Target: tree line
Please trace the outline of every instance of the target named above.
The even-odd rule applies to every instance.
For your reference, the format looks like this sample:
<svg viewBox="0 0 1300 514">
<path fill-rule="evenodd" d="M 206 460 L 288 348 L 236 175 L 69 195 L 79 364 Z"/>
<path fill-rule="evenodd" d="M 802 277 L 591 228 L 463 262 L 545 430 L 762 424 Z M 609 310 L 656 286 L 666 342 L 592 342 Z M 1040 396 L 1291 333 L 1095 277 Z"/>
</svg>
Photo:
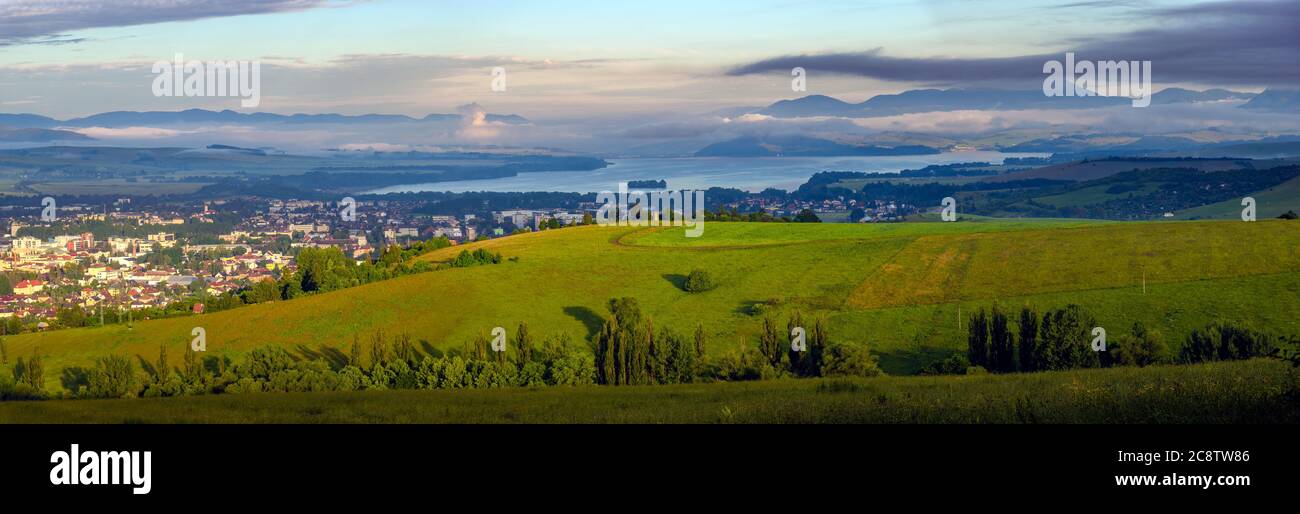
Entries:
<svg viewBox="0 0 1300 514">
<path fill-rule="evenodd" d="M 1145 366 L 1170 363 L 1191 364 L 1223 360 L 1238 360 L 1279 355 L 1282 348 L 1296 345 L 1300 339 L 1289 339 L 1224 322 L 1215 322 L 1202 329 L 1192 331 L 1176 353 L 1171 352 L 1162 334 L 1136 322 L 1127 332 L 1106 340 L 1104 352 L 1094 347 L 1093 342 L 1097 320 L 1077 304 L 1040 313 L 1026 306 L 1014 317 L 997 306 L 976 311 L 968 319 L 966 353 L 954 355 L 925 367 L 921 374 L 1004 373 L 1045 371 L 1122 366 Z"/>
</svg>

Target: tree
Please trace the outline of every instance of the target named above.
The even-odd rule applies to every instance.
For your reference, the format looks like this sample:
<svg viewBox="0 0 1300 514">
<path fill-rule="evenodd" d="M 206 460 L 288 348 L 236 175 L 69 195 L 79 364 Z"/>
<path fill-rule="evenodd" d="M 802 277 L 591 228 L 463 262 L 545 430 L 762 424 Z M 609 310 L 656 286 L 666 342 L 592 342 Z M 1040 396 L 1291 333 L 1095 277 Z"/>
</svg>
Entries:
<svg viewBox="0 0 1300 514">
<path fill-rule="evenodd" d="M 1158 332 L 1149 331 L 1138 321 L 1132 327 L 1131 334 L 1118 339 L 1109 350 L 1112 355 L 1113 364 L 1119 366 L 1134 366 L 1143 367 L 1163 362 L 1167 357 L 1168 350 L 1162 338 Z"/>
<path fill-rule="evenodd" d="M 44 370 L 43 359 L 39 351 L 39 346 L 33 349 L 33 356 L 28 360 L 23 368 L 23 372 L 19 382 L 35 390 L 40 391 L 44 391 Z"/>
<path fill-rule="evenodd" d="M 354 335 L 349 354 L 349 365 L 361 368 L 361 344 L 358 335 L 354 333 Z"/>
<path fill-rule="evenodd" d="M 647 320 L 643 321 L 639 306 L 635 298 L 624 298 L 610 299 L 608 306 L 610 313 L 597 337 L 596 344 L 596 353 L 597 379 L 602 384 L 642 384 L 649 383 L 650 375 L 650 349 L 653 345 L 653 327 Z"/>
<path fill-rule="evenodd" d="M 684 282 L 683 289 L 687 292 L 695 293 L 708 291 L 714 289 L 716 285 L 711 275 L 708 271 L 700 269 L 696 269 L 691 271 Z"/>
<path fill-rule="evenodd" d="M 847 376 L 870 377 L 879 376 L 883 374 L 878 365 L 877 358 L 871 353 L 866 345 L 851 345 L 839 343 L 827 345 L 825 356 L 825 362 L 821 372 L 821 376 Z"/>
<path fill-rule="evenodd" d="M 376 329 L 371 338 L 371 367 L 388 362 L 388 343 L 381 329 Z"/>
<path fill-rule="evenodd" d="M 706 336 L 703 325 L 702 323 L 698 323 L 694 335 L 694 348 L 696 359 L 701 359 L 704 357 L 706 349 Z"/>
<path fill-rule="evenodd" d="M 281 292 L 280 288 L 275 281 L 268 279 L 264 279 L 256 282 L 245 294 L 245 302 L 250 304 L 274 301 L 281 299 Z"/>
<path fill-rule="evenodd" d="M 121 398 L 135 394 L 135 379 L 132 361 L 127 356 L 112 355 L 97 359 L 95 368 L 88 377 L 87 395 L 93 398 Z"/>
<path fill-rule="evenodd" d="M 775 322 L 769 315 L 763 319 L 763 326 L 759 336 L 759 343 L 758 347 L 760 352 L 772 368 L 778 370 L 782 368 L 782 362 L 784 358 L 783 345 L 782 343 L 784 339 L 777 331 Z"/>
<path fill-rule="evenodd" d="M 534 358 L 533 339 L 529 333 L 526 322 L 521 322 L 518 327 L 513 342 L 513 346 L 517 353 L 518 357 L 517 366 L 521 372 L 527 362 L 532 362 Z"/>
<path fill-rule="evenodd" d="M 1038 335 L 1038 314 L 1027 306 L 1021 309 L 1019 321 L 1019 346 L 1018 350 L 1019 356 L 1020 372 L 1031 372 L 1036 370 L 1035 363 L 1035 358 Z"/>
<path fill-rule="evenodd" d="M 794 219 L 795 222 L 806 223 L 820 223 L 821 221 L 819 217 L 810 209 L 803 209 L 798 213 Z"/>
<path fill-rule="evenodd" d="M 993 309 L 989 324 L 989 370 L 1000 373 L 1010 373 L 1016 370 L 1015 362 L 1016 358 L 1014 336 L 1010 331 L 1008 325 L 1008 317 L 996 305 Z"/>
<path fill-rule="evenodd" d="M 978 366 L 989 369 L 989 334 L 988 317 L 985 310 L 981 309 L 970 316 L 968 326 L 968 359 L 972 366 Z"/>
<path fill-rule="evenodd" d="M 160 343 L 159 352 L 159 356 L 155 364 L 155 372 L 157 383 L 162 384 L 166 383 L 170 377 L 170 368 L 167 361 L 166 348 L 166 343 Z"/>
<path fill-rule="evenodd" d="M 1035 365 L 1037 370 L 1059 370 L 1100 367 L 1100 361 L 1097 353 L 1091 347 L 1091 331 L 1096 326 L 1095 320 L 1078 306 L 1071 304 L 1064 308 L 1044 313 L 1040 332 Z"/>
<path fill-rule="evenodd" d="M 826 354 L 828 342 L 828 336 L 823 319 L 819 318 L 814 321 L 813 329 L 809 335 L 807 343 L 808 348 L 807 353 L 803 360 L 803 376 L 823 376 L 823 371 L 824 359 Z"/>
<path fill-rule="evenodd" d="M 803 368 L 803 360 L 806 355 L 807 351 L 797 351 L 791 346 L 787 346 L 788 363 L 790 371 L 799 375 Z M 787 322 L 786 333 L 787 338 L 791 337 L 795 329 L 799 328 L 806 331 L 802 317 L 799 311 L 795 310 Z"/>
</svg>

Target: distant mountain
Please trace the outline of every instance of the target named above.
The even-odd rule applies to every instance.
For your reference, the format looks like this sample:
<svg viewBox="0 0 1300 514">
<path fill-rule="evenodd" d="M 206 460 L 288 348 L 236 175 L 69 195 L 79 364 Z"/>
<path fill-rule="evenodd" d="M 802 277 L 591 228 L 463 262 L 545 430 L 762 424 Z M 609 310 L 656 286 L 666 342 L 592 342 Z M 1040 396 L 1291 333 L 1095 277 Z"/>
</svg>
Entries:
<svg viewBox="0 0 1300 514">
<path fill-rule="evenodd" d="M 698 157 L 799 157 L 822 156 L 869 156 L 892 155 L 923 155 L 940 153 L 939 149 L 918 145 L 904 145 L 892 147 L 874 146 L 869 145 L 859 146 L 803 136 L 786 136 L 764 137 L 746 136 L 710 145 L 694 153 Z"/>
<path fill-rule="evenodd" d="M 0 125 L 22 128 L 89 127 L 117 127 L 220 123 L 233 124 L 383 124 L 458 121 L 463 117 L 458 114 L 431 114 L 419 119 L 403 115 L 372 114 L 356 115 L 328 114 L 299 114 L 285 115 L 265 112 L 243 113 L 230 110 L 214 111 L 199 109 L 191 109 L 180 111 L 118 111 L 101 113 L 85 117 L 62 120 L 31 114 L 0 114 Z M 490 122 L 498 122 L 512 124 L 526 124 L 529 120 L 517 115 L 487 114 L 485 119 Z"/>
<path fill-rule="evenodd" d="M 94 138 L 78 133 L 69 131 L 34 128 L 12 128 L 0 126 L 0 142 L 34 142 L 38 143 L 45 142 L 72 141 L 93 141 Z"/>
<path fill-rule="evenodd" d="M 14 114 L 0 113 L 0 126 L 4 126 L 16 128 L 46 128 L 56 125 L 58 121 L 44 116 L 29 114 Z"/>
<path fill-rule="evenodd" d="M 853 116 L 861 114 L 862 108 L 857 104 L 853 104 L 824 95 L 810 95 L 798 99 L 778 101 L 763 109 L 760 114 L 784 118 L 823 116 Z"/>
<path fill-rule="evenodd" d="M 782 118 L 824 116 L 853 117 L 875 117 L 924 112 L 936 112 L 961 110 L 1073 109 L 1079 109 L 1131 105 L 1131 99 L 1119 97 L 1048 97 L 1038 90 L 961 89 L 911 89 L 902 93 L 877 95 L 863 102 L 855 104 L 824 95 L 812 95 L 796 99 L 778 101 L 757 112 L 761 114 Z M 1252 98 L 1254 94 L 1218 89 L 1195 91 L 1178 88 L 1168 88 L 1152 95 L 1152 102 L 1159 104 L 1185 103 Z"/>
<path fill-rule="evenodd" d="M 1242 108 L 1286 112 L 1300 112 L 1300 90 L 1290 89 L 1279 89 L 1269 88 L 1259 94 L 1246 103 L 1241 106 Z"/>
</svg>

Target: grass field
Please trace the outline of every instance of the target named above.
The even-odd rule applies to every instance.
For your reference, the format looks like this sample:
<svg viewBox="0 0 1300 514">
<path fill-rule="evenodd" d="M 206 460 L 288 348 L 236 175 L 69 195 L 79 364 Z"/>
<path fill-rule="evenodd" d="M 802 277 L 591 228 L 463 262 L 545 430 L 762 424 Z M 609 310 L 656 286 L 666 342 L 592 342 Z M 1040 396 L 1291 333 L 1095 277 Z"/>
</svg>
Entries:
<svg viewBox="0 0 1300 514">
<path fill-rule="evenodd" d="M 866 379 L 793 379 L 753 382 L 659 386 L 427 391 L 374 391 L 351 393 L 259 394 L 116 400 L 84 400 L 0 403 L 0 423 L 622 423 L 1271 423 L 1300 421 L 1297 399 L 1297 371 L 1280 362 L 1256 360 L 1197 365 L 955 377 L 889 377 Z"/>
<path fill-rule="evenodd" d="M 707 223 L 703 238 L 685 238 L 680 228 L 581 227 L 515 236 L 474 244 L 520 259 L 495 265 L 434 271 L 321 295 L 190 317 L 138 322 L 132 330 L 123 326 L 55 331 L 7 337 L 10 358 L 32 355 L 37 344 L 47 363 L 47 389 L 59 391 L 61 368 L 90 365 L 95 357 L 115 352 L 154 361 L 160 344 L 170 344 L 168 354 L 178 366 L 195 325 L 206 328 L 209 353 L 236 357 L 257 346 L 275 343 L 303 356 L 325 347 L 346 349 L 356 334 L 365 339 L 378 328 L 390 334 L 408 333 L 425 348 L 460 348 L 471 338 L 501 325 L 511 332 L 523 321 L 538 338 L 562 331 L 582 341 L 599 329 L 609 297 L 635 296 L 657 325 L 688 333 L 700 322 L 709 336 L 709 353 L 716 355 L 753 344 L 761 323 L 754 306 L 782 317 L 792 310 L 826 318 L 831 339 L 871 346 L 890 374 L 908 374 L 965 346 L 965 335 L 957 329 L 958 314 L 997 303 L 1013 309 L 1026 304 L 1045 309 L 1076 302 L 1094 314 L 1112 335 L 1122 333 L 1136 320 L 1165 333 L 1176 344 L 1186 332 L 1217 320 L 1232 321 L 1283 334 L 1300 334 L 1300 224 L 1285 221 L 1114 223 L 1021 220 L 870 225 Z M 687 273 L 696 268 L 709 269 L 719 286 L 710 292 L 691 294 L 680 289 Z M 453 247 L 425 256 L 434 260 L 449 259 L 466 247 Z"/>
</svg>

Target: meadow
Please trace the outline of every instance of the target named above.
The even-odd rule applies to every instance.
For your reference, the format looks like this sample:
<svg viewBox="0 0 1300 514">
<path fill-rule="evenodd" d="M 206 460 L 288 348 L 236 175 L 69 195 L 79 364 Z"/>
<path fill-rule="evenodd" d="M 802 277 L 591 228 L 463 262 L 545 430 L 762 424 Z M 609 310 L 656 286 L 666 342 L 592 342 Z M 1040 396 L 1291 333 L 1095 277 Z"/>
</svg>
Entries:
<svg viewBox="0 0 1300 514">
<path fill-rule="evenodd" d="M 1299 422 L 1297 370 L 1275 360 L 1253 360 L 1193 365 L 976 376 L 789 379 L 753 382 L 619 387 L 604 386 L 416 391 L 370 391 L 346 393 L 267 393 L 115 400 L 83 400 L 0 403 L 0 423 L 1093 423 L 1292 423 Z"/>
<path fill-rule="evenodd" d="M 1300 224 L 1288 221 L 1101 223 L 1078 220 L 983 220 L 952 223 L 847 224 L 707 223 L 703 238 L 685 238 L 681 228 L 576 227 L 514 236 L 436 251 L 421 258 L 444 262 L 465 249 L 483 247 L 507 257 L 501 264 L 432 271 L 329 293 L 188 317 L 13 336 L 5 338 L 10 361 L 38 352 L 46 358 L 46 389 L 61 391 L 60 369 L 91 365 L 96 357 L 119 353 L 154 362 L 161 344 L 178 367 L 196 325 L 206 329 L 208 354 L 235 358 L 263 344 L 279 345 L 298 355 L 312 355 L 327 347 L 347 351 L 355 336 L 364 341 L 378 329 L 390 335 L 409 334 L 424 351 L 463 349 L 467 341 L 500 325 L 512 334 L 521 321 L 539 339 L 562 331 L 583 342 L 600 328 L 610 297 L 636 297 L 657 328 L 690 334 L 699 323 L 709 337 L 708 354 L 717 356 L 753 345 L 765 314 L 783 319 L 793 311 L 826 319 L 831 340 L 869 345 L 890 375 L 912 374 L 928 363 L 966 348 L 960 319 L 976 309 L 997 304 L 1014 310 L 1025 304 L 1047 310 L 1075 302 L 1096 316 L 1111 334 L 1124 333 L 1136 320 L 1163 333 L 1173 346 L 1189 331 L 1220 319 L 1286 335 L 1300 335 Z M 681 286 L 692 269 L 708 269 L 718 286 L 704 293 L 686 293 Z"/>
</svg>

